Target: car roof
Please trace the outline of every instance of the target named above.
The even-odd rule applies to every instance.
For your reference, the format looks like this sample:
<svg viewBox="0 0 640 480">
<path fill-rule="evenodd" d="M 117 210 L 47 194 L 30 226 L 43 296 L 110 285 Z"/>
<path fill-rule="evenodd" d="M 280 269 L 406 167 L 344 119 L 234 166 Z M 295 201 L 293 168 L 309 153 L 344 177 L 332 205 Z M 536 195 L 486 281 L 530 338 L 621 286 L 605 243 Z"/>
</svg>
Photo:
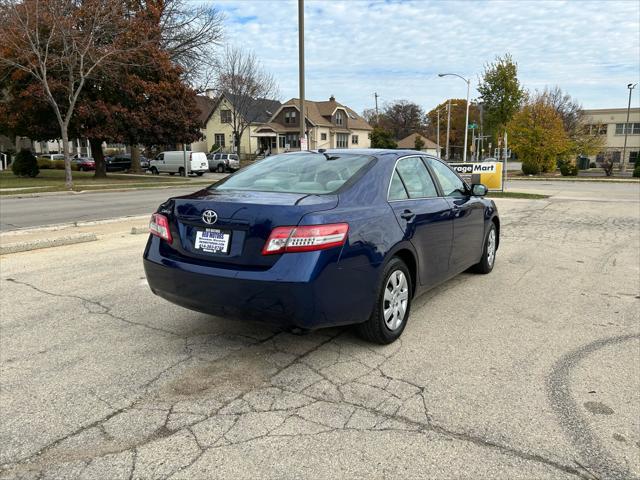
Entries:
<svg viewBox="0 0 640 480">
<path fill-rule="evenodd" d="M 318 150 L 310 150 L 314 153 L 330 153 L 351 154 L 359 154 L 375 156 L 377 158 L 388 160 L 394 160 L 401 157 L 411 155 L 417 155 L 433 157 L 433 156 L 421 151 L 406 149 L 391 149 L 359 148 L 357 149 L 323 149 L 322 152 Z M 295 154 L 300 152 L 291 152 Z"/>
</svg>

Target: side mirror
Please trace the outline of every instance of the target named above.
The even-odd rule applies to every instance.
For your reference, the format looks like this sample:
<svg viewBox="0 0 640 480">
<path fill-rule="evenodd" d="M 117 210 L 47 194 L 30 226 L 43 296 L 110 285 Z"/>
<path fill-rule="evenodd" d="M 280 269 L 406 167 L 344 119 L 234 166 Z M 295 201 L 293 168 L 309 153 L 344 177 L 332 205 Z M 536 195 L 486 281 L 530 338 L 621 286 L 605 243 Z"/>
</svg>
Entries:
<svg viewBox="0 0 640 480">
<path fill-rule="evenodd" d="M 484 196 L 488 193 L 488 189 L 485 185 L 481 184 L 475 184 L 471 186 L 472 194 L 475 196 L 480 196 L 480 197 Z"/>
</svg>

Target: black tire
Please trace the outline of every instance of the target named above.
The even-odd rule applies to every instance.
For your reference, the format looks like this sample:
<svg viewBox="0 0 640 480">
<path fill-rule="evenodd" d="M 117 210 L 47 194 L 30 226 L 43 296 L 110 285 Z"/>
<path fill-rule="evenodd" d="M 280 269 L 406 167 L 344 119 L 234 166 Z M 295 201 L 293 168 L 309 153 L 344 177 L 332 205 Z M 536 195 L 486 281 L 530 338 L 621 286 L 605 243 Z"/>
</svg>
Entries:
<svg viewBox="0 0 640 480">
<path fill-rule="evenodd" d="M 366 340 L 380 344 L 388 344 L 393 342 L 400 337 L 407 323 L 410 313 L 413 289 L 412 280 L 409 270 L 405 263 L 399 257 L 393 257 L 384 268 L 382 279 L 376 298 L 376 304 L 370 318 L 365 322 L 357 326 L 359 334 Z M 389 305 L 389 301 L 385 297 L 385 293 L 394 294 L 386 288 L 394 275 L 400 271 L 406 281 L 406 291 L 407 295 L 404 315 L 400 320 L 401 323 L 393 329 L 389 328 L 385 320 L 384 315 L 385 305 Z M 397 310 L 392 313 L 392 317 L 397 314 Z M 393 309 L 392 305 L 388 306 Z"/>
<path fill-rule="evenodd" d="M 150 170 L 153 175 L 159 175 L 159 172 L 156 167 L 151 167 L 151 169 Z"/>
<path fill-rule="evenodd" d="M 225 171 L 225 167 L 221 164 L 219 164 L 216 169 L 216 171 L 220 173 L 224 173 Z"/>
<path fill-rule="evenodd" d="M 175 172 L 169 172 L 170 175 L 173 176 L 175 175 Z"/>
<path fill-rule="evenodd" d="M 179 175 L 184 177 L 185 175 L 186 177 L 184 168 L 180 167 L 178 173 Z"/>
<path fill-rule="evenodd" d="M 196 172 L 196 175 L 200 177 L 201 176 L 202 176 L 204 172 Z"/>
<path fill-rule="evenodd" d="M 481 260 L 470 269 L 475 273 L 486 274 L 490 273 L 493 269 L 497 252 L 497 249 L 499 242 L 498 232 L 495 223 L 491 222 L 491 225 L 485 236 L 483 246 Z M 490 239 L 491 235 L 493 235 L 493 247 Z M 493 254 L 491 257 L 489 250 L 493 248 Z"/>
</svg>

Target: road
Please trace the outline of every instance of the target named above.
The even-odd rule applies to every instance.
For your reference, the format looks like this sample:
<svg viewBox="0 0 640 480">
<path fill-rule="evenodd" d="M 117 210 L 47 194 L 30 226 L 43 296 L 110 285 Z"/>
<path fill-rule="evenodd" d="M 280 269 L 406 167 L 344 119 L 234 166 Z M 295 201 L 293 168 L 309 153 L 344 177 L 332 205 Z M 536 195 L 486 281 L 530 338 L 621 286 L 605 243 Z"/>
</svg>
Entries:
<svg viewBox="0 0 640 480">
<path fill-rule="evenodd" d="M 0 274 L 0 478 L 95 478 L 170 479 L 253 478 L 623 479 L 640 478 L 640 229 L 639 202 L 622 201 L 613 208 L 605 202 L 550 198 L 546 200 L 497 199 L 502 216 L 502 239 L 494 271 L 489 275 L 462 274 L 416 300 L 402 340 L 384 348 L 362 342 L 347 328 L 324 330 L 299 337 L 258 324 L 229 321 L 182 309 L 154 296 L 148 289 L 140 260 L 147 236 L 131 234 L 117 223 L 96 242 L 2 256 Z M 608 195 L 626 196 L 627 185 L 608 185 Z M 593 193 L 574 188 L 571 195 L 587 197 Z"/>
<path fill-rule="evenodd" d="M 191 193 L 199 187 L 190 187 L 112 192 L 55 195 L 25 198 L 0 198 L 0 231 L 6 231 L 37 226 L 108 219 L 127 216 L 151 214 L 161 202 L 172 196 Z M 508 190 L 546 194 L 568 199 L 622 200 L 635 201 L 640 197 L 640 183 L 633 184 L 627 183 L 616 184 L 615 190 L 610 188 L 610 183 L 596 182 L 533 181 L 516 180 L 508 182 Z M 221 177 L 217 174 L 212 174 L 212 180 Z"/>
</svg>

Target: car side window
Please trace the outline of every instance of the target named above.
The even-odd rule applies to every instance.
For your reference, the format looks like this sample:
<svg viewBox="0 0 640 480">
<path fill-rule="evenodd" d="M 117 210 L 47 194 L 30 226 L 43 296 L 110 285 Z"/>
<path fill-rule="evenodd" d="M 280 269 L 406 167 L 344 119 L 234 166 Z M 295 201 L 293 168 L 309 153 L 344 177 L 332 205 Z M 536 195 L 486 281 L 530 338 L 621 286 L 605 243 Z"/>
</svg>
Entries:
<svg viewBox="0 0 640 480">
<path fill-rule="evenodd" d="M 157 156 L 157 160 L 162 161 L 164 158 L 164 154 L 162 153 Z"/>
<path fill-rule="evenodd" d="M 428 161 L 440 183 L 445 196 L 450 196 L 457 197 L 464 196 L 466 191 L 466 187 L 464 182 L 447 166 L 440 161 L 428 158 Z"/>
<path fill-rule="evenodd" d="M 394 170 L 390 185 L 388 199 L 389 201 L 398 200 L 403 200 L 408 199 L 408 195 L 404 186 L 399 176 L 397 171 Z"/>
<path fill-rule="evenodd" d="M 400 160 L 397 165 L 396 170 L 400 176 L 407 190 L 409 198 L 429 198 L 438 196 L 437 190 L 435 184 L 422 160 L 418 157 L 411 157 Z"/>
</svg>

